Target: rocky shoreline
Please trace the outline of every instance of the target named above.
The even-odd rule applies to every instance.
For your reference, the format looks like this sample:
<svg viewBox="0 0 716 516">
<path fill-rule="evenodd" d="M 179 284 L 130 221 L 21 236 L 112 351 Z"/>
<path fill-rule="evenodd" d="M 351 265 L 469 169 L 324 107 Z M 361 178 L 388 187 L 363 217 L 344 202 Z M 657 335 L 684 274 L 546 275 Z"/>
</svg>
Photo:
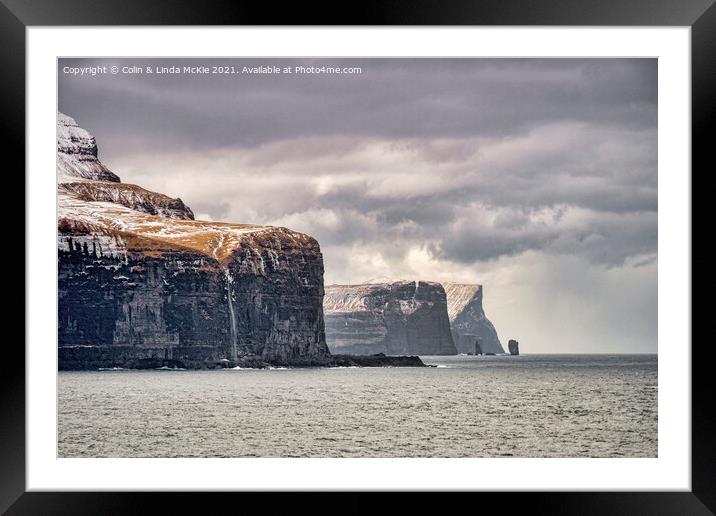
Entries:
<svg viewBox="0 0 716 516">
<path fill-rule="evenodd" d="M 427 367 L 418 356 L 390 356 L 382 354 L 370 355 L 332 355 L 321 360 L 266 361 L 259 355 L 239 357 L 235 360 L 223 359 L 206 359 L 205 354 L 194 346 L 185 350 L 174 350 L 172 354 L 165 353 L 164 349 L 150 350 L 140 353 L 130 347 L 122 346 L 107 347 L 103 346 L 65 346 L 58 349 L 58 370 L 65 371 L 127 369 L 145 370 L 150 369 L 172 369 L 205 370 L 228 369 L 237 367 L 251 369 L 265 369 L 276 367 L 302 368 L 307 367 Z"/>
<path fill-rule="evenodd" d="M 373 355 L 331 355 L 334 363 L 333 366 L 355 367 L 428 367 L 422 361 L 419 356 L 391 356 L 380 353 Z"/>
</svg>

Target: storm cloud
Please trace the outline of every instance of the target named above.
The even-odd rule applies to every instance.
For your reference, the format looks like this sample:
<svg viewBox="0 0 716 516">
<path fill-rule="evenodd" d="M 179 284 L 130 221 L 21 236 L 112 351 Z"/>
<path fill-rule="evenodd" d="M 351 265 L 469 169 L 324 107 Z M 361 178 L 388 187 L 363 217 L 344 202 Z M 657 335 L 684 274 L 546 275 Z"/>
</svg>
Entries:
<svg viewBox="0 0 716 516">
<path fill-rule="evenodd" d="M 202 218 L 287 226 L 316 236 L 324 252 L 327 284 L 364 281 L 381 275 L 484 283 L 486 309 L 502 338 L 528 336 L 532 351 L 656 351 L 657 165 L 657 64 L 655 59 L 237 59 L 226 60 L 64 59 L 59 61 L 59 108 L 97 137 L 101 159 L 124 180 L 183 199 Z M 132 74 L 77 76 L 62 73 L 65 66 L 180 66 L 196 64 L 360 67 L 361 74 L 327 75 L 245 75 Z M 543 295 L 552 300 L 546 311 Z"/>
</svg>

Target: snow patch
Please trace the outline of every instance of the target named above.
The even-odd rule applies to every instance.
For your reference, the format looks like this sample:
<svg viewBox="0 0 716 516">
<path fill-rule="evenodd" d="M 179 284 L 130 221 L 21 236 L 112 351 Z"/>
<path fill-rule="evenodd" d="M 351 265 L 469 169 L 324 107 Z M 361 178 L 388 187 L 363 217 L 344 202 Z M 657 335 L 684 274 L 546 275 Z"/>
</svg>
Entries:
<svg viewBox="0 0 716 516">
<path fill-rule="evenodd" d="M 448 314 L 450 321 L 453 321 L 476 296 L 478 293 L 482 294 L 482 285 L 476 284 L 466 284 L 447 282 L 442 283 L 446 293 L 448 308 Z"/>
</svg>

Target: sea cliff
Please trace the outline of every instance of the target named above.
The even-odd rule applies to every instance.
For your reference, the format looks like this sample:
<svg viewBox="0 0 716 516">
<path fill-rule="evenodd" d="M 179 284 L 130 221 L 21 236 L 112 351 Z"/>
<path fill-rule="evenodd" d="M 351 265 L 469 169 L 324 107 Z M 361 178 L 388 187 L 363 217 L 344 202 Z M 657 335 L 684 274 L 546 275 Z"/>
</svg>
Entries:
<svg viewBox="0 0 716 516">
<path fill-rule="evenodd" d="M 122 181 L 99 160 L 96 140 L 70 117 L 59 113 L 57 133 L 58 227 L 58 321 L 59 365 L 62 370 L 104 367 L 129 367 L 150 363 L 170 364 L 191 367 L 219 367 L 244 364 L 307 365 L 330 365 L 332 361 L 325 339 L 323 312 L 323 257 L 317 240 L 286 228 L 194 220 L 194 213 L 181 201 Z"/>
<path fill-rule="evenodd" d="M 456 346 L 459 353 L 475 353 L 475 340 L 479 341 L 481 352 L 498 354 L 505 353 L 495 328 L 486 315 L 483 306 L 483 285 L 462 283 L 444 282 L 443 284 L 446 292 L 450 324 Z"/>
<path fill-rule="evenodd" d="M 349 353 L 363 355 L 382 353 L 389 355 L 452 355 L 457 353 L 450 331 L 445 290 L 440 283 L 425 281 L 411 281 L 407 280 L 382 283 L 369 283 L 357 285 L 331 285 L 326 287 L 324 307 L 327 341 L 332 353 Z"/>
</svg>

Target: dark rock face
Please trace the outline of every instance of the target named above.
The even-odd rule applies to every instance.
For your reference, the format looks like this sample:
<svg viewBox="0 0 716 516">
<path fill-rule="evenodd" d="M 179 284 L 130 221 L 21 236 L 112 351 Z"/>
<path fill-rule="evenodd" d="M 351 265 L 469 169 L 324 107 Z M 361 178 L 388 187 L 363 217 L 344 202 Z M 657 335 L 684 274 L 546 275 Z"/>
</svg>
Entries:
<svg viewBox="0 0 716 516">
<path fill-rule="evenodd" d="M 180 249 L 163 249 L 160 255 L 144 254 L 135 248 L 123 257 L 104 253 L 101 240 L 92 235 L 64 235 L 60 237 L 59 260 L 59 340 L 61 348 L 80 345 L 129 347 L 134 353 L 113 358 L 113 367 L 132 359 L 153 357 L 172 358 L 191 361 L 256 356 L 272 364 L 322 363 L 328 355 L 323 328 L 321 304 L 323 270 L 317 245 L 313 256 L 304 248 L 300 250 L 282 249 L 279 239 L 276 252 L 286 257 L 283 267 L 257 274 L 254 270 L 261 262 L 261 255 L 243 253 L 223 266 L 205 255 Z"/>
<path fill-rule="evenodd" d="M 427 367 L 418 356 L 387 356 L 383 353 L 372 355 L 333 355 L 333 366 L 344 367 Z"/>
<path fill-rule="evenodd" d="M 330 354 L 326 345 L 322 310 L 323 288 L 323 262 L 319 244 L 311 237 L 282 228 L 195 221 L 190 210 L 173 203 L 173 199 L 129 185 L 115 184 L 140 191 L 149 205 L 136 206 L 120 201 L 88 196 L 105 190 L 105 182 L 84 177 L 83 186 L 69 188 L 58 187 L 59 357 L 60 369 L 81 369 L 103 367 L 135 367 L 150 364 L 199 368 L 235 364 L 322 365 L 330 363 Z M 61 175 L 72 176 L 74 163 L 70 157 L 62 163 Z M 58 154 L 63 152 L 58 130 Z"/>
<path fill-rule="evenodd" d="M 510 339 L 508 342 L 508 348 L 511 355 L 519 355 L 519 345 L 518 341 Z"/>
<path fill-rule="evenodd" d="M 326 287 L 324 306 L 327 343 L 333 353 L 348 353 L 360 355 L 383 353 L 390 355 L 448 355 L 457 354 L 450 331 L 444 287 L 438 283 L 419 281 L 399 281 L 391 283 L 353 285 L 334 285 Z"/>
<path fill-rule="evenodd" d="M 228 351 L 219 349 L 228 339 L 228 325 L 225 290 L 217 267 L 196 253 L 178 251 L 164 253 L 161 257 L 123 256 L 104 254 L 101 241 L 94 240 L 92 235 L 64 235 L 60 237 L 59 258 L 59 346 L 125 346 L 144 350 L 159 349 L 164 357 L 164 349 L 202 345 L 216 351 L 217 358 Z"/>
<path fill-rule="evenodd" d="M 461 338 L 463 335 L 474 336 L 479 339 L 481 348 L 484 353 L 505 353 L 494 326 L 486 317 L 483 307 L 483 289 L 481 285 L 473 284 L 463 284 L 447 282 L 443 283 L 446 293 L 451 327 L 458 353 L 474 353 L 474 340 Z"/>
</svg>

